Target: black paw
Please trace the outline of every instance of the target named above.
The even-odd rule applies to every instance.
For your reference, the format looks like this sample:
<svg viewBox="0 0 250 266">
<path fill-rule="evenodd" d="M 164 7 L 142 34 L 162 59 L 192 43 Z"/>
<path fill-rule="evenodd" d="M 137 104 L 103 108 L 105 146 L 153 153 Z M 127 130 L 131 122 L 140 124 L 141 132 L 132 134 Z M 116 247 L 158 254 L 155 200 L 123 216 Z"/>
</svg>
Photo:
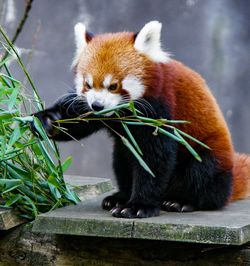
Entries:
<svg viewBox="0 0 250 266">
<path fill-rule="evenodd" d="M 55 125 L 54 122 L 61 119 L 61 117 L 60 113 L 56 112 L 51 112 L 44 110 L 46 111 L 41 111 L 37 113 L 34 114 L 34 116 L 38 118 L 40 121 L 43 127 L 43 128 L 49 137 L 50 137 L 56 134 L 57 130 L 54 126 Z M 30 125 L 31 131 L 32 129 L 33 134 L 41 138 L 43 138 L 42 137 L 34 122 L 33 121 Z M 59 124 L 58 125 L 59 127 Z"/>
<path fill-rule="evenodd" d="M 114 207 L 111 211 L 112 216 L 122 218 L 146 218 L 150 217 L 159 216 L 160 214 L 160 208 L 158 207 L 147 206 L 141 205 L 133 205 L 129 206 L 122 206 Z"/>
<path fill-rule="evenodd" d="M 103 199 L 102 204 L 102 208 L 105 210 L 110 210 L 115 207 L 118 207 L 125 204 L 128 200 L 123 198 L 120 195 L 119 197 L 119 193 L 115 193 L 114 195 L 108 196 L 107 197 Z"/>
<path fill-rule="evenodd" d="M 164 201 L 162 204 L 161 208 L 163 211 L 172 212 L 191 212 L 195 210 L 195 208 L 191 205 L 183 205 L 177 202 L 169 201 Z"/>
</svg>

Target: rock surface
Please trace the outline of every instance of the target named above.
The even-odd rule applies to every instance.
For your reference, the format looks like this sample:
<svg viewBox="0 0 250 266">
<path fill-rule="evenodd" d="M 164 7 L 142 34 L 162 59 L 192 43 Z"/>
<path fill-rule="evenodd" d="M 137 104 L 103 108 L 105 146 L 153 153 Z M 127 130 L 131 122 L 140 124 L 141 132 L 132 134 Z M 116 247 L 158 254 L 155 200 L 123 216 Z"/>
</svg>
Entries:
<svg viewBox="0 0 250 266">
<path fill-rule="evenodd" d="M 188 213 L 170 213 L 162 212 L 160 217 L 156 217 L 144 219 L 122 219 L 112 217 L 109 212 L 101 210 L 101 202 L 105 194 L 95 198 L 81 203 L 76 206 L 70 206 L 48 213 L 40 215 L 33 224 L 33 231 L 36 232 L 50 234 L 78 235 L 85 236 L 128 238 L 159 240 L 185 242 L 213 244 L 240 245 L 250 241 L 250 211 L 249 213 L 250 200 L 239 201 L 231 204 L 223 210 L 217 211 L 207 211 Z"/>
</svg>

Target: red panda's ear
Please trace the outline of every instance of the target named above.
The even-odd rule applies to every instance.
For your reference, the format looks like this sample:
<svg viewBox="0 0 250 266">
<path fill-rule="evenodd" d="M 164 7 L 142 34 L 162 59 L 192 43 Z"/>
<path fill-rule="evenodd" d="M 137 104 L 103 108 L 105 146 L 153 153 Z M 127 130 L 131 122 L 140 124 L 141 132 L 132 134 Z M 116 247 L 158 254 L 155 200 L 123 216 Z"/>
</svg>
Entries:
<svg viewBox="0 0 250 266">
<path fill-rule="evenodd" d="M 157 62 L 162 63 L 166 63 L 169 59 L 169 57 L 167 53 L 162 50 L 161 45 L 161 32 L 162 24 L 157 21 L 152 21 L 148 23 L 135 35 L 135 39 L 134 46 L 135 48 L 138 52 L 146 55 L 154 61 Z"/>
<path fill-rule="evenodd" d="M 75 57 L 72 64 L 72 67 L 74 67 L 77 63 L 78 58 L 83 48 L 92 40 L 93 36 L 94 35 L 87 31 L 85 25 L 81 23 L 77 23 L 74 28 L 75 38 L 76 48 Z"/>
<path fill-rule="evenodd" d="M 89 33 L 86 29 L 85 25 L 81 23 L 77 23 L 74 28 L 75 36 L 76 48 L 77 50 L 82 48 L 93 38 L 93 34 Z"/>
</svg>

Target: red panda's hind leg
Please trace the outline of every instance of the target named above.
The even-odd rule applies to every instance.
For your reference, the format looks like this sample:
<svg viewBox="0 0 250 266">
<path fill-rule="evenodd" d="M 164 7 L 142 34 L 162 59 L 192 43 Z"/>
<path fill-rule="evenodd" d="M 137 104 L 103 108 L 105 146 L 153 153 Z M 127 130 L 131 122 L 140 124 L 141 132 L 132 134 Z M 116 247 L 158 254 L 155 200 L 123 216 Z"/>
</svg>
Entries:
<svg viewBox="0 0 250 266">
<path fill-rule="evenodd" d="M 224 207 L 229 200 L 232 188 L 232 172 L 224 170 L 218 165 L 218 161 L 212 153 L 213 152 L 205 150 L 198 152 L 202 159 L 202 162 L 198 162 L 195 158 L 191 157 L 186 160 L 180 159 L 177 164 L 176 171 L 169 184 L 169 189 L 167 190 L 166 195 L 161 206 L 162 210 L 169 211 L 179 212 L 199 210 L 215 210 Z"/>
</svg>

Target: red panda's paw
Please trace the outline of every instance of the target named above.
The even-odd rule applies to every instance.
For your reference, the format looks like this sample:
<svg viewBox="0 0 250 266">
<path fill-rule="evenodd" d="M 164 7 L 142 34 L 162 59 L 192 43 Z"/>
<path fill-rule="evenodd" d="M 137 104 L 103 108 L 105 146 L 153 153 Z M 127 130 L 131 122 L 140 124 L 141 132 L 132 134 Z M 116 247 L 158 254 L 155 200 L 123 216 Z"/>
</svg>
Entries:
<svg viewBox="0 0 250 266">
<path fill-rule="evenodd" d="M 127 206 L 114 207 L 111 211 L 112 216 L 122 218 L 147 218 L 157 216 L 161 215 L 160 214 L 160 209 L 159 207 L 155 207 L 142 205 L 136 204 L 137 205 Z"/>
<path fill-rule="evenodd" d="M 114 194 L 103 199 L 102 203 L 102 207 L 104 210 L 108 210 L 109 211 L 115 207 L 118 207 L 122 205 L 127 204 L 125 203 L 129 200 L 121 196 L 122 195 L 118 192 Z"/>
<path fill-rule="evenodd" d="M 164 201 L 162 204 L 161 208 L 163 211 L 172 212 L 191 212 L 195 210 L 195 208 L 191 205 L 181 205 L 180 203 L 171 201 Z"/>
<path fill-rule="evenodd" d="M 60 113 L 56 112 L 52 112 L 45 110 L 43 111 L 41 111 L 34 114 L 33 115 L 39 119 L 45 131 L 49 137 L 52 137 L 57 134 L 57 130 L 54 124 L 56 120 L 60 120 L 61 118 L 61 117 Z M 35 123 L 31 123 L 31 129 L 34 134 L 39 137 L 42 138 L 36 128 L 34 124 Z"/>
</svg>

